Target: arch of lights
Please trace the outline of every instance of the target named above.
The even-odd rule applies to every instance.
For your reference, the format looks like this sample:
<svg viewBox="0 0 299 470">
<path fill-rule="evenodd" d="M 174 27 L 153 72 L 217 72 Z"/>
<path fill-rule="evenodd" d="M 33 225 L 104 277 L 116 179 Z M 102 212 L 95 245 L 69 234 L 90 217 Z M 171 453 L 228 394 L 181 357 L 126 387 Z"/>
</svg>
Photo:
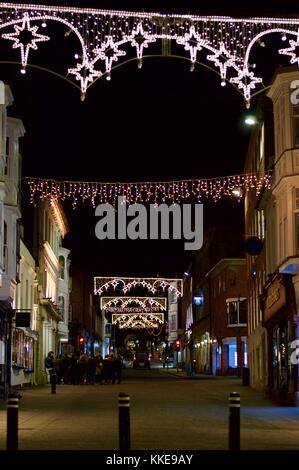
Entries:
<svg viewBox="0 0 299 470">
<path fill-rule="evenodd" d="M 164 313 L 167 307 L 167 299 L 164 297 L 124 297 L 107 297 L 103 296 L 100 300 L 100 305 L 103 312 L 111 314 L 112 324 L 116 325 L 121 329 L 149 329 L 154 330 L 160 327 L 164 324 Z"/>
<path fill-rule="evenodd" d="M 48 26 L 53 22 L 59 22 L 66 27 L 66 37 L 73 33 L 77 39 L 79 45 L 74 53 L 74 62 L 65 66 L 67 71 L 80 85 L 82 100 L 88 88 L 98 78 L 105 74 L 110 81 L 112 67 L 120 58 L 126 56 L 130 47 L 135 51 L 139 67 L 141 67 L 145 49 L 149 51 L 156 41 L 173 41 L 189 55 L 192 71 L 199 52 L 204 55 L 204 59 L 219 72 L 222 87 L 228 82 L 234 84 L 243 95 L 248 108 L 253 91 L 258 87 L 264 87 L 262 77 L 255 74 L 255 65 L 253 55 L 253 49 L 256 44 L 263 45 L 264 36 L 271 34 L 280 34 L 283 42 L 277 53 L 290 57 L 290 64 L 299 64 L 299 18 L 237 18 L 222 16 L 206 16 L 167 14 L 151 12 L 140 12 L 120 11 L 28 4 L 7 3 L 0 3 L 0 39 L 11 41 L 13 49 L 20 50 L 22 73 L 26 73 L 29 55 L 50 40 L 51 32 Z"/>
<path fill-rule="evenodd" d="M 166 311 L 167 298 L 163 297 L 104 297 L 104 296 L 100 298 L 100 305 L 101 309 L 108 313 L 139 313 L 142 309 L 142 312 L 147 313 L 153 313 L 157 312 Z"/>
<path fill-rule="evenodd" d="M 121 329 L 155 329 L 164 324 L 164 315 L 162 312 L 158 313 L 153 313 L 149 314 L 142 312 L 138 313 L 132 314 L 112 314 L 112 324 L 117 325 Z"/>
<path fill-rule="evenodd" d="M 125 294 L 126 293 L 137 287 L 144 288 L 150 293 L 154 294 L 160 291 L 165 292 L 167 288 L 168 291 L 173 293 L 176 297 L 182 297 L 183 293 L 183 279 L 155 278 L 112 277 L 94 277 L 94 295 L 102 295 L 103 293 L 113 289 L 114 291 L 118 290 Z"/>
</svg>

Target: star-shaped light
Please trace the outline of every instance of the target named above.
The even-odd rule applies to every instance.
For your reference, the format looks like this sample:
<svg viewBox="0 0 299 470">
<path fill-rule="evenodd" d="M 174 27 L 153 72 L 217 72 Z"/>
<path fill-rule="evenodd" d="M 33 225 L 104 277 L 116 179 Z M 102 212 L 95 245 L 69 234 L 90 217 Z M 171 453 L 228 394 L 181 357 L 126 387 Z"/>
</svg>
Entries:
<svg viewBox="0 0 299 470">
<path fill-rule="evenodd" d="M 32 49 L 37 50 L 37 42 L 47 41 L 50 40 L 49 36 L 43 35 L 37 33 L 38 26 L 30 27 L 30 21 L 29 14 L 25 12 L 22 22 L 22 26 L 14 25 L 15 32 L 2 34 L 2 38 L 14 41 L 13 47 L 14 49 L 19 48 L 21 49 L 21 60 L 24 70 L 26 66 L 28 61 L 29 50 Z M 24 33 L 31 37 L 29 42 L 29 40 L 25 43 L 23 42 L 21 37 Z"/>
<path fill-rule="evenodd" d="M 156 38 L 151 34 L 143 30 L 143 26 L 141 22 L 139 22 L 136 28 L 128 38 L 130 40 L 131 38 L 131 46 L 136 47 L 137 58 L 142 61 L 143 51 L 144 48 L 148 48 L 148 44 L 154 42 L 156 42 Z"/>
<path fill-rule="evenodd" d="M 207 60 L 214 62 L 216 66 L 220 68 L 220 73 L 222 80 L 226 79 L 227 68 L 233 66 L 234 62 L 236 61 L 236 57 L 232 56 L 227 50 L 224 43 L 220 42 L 220 47 L 213 55 L 209 55 L 207 56 Z M 221 61 L 219 57 L 225 57 L 226 61 Z"/>
<path fill-rule="evenodd" d="M 206 43 L 196 31 L 194 26 L 191 26 L 189 32 L 190 33 L 184 33 L 186 34 L 182 37 L 177 39 L 176 42 L 181 45 L 185 45 L 184 49 L 188 51 L 189 49 L 190 53 L 191 63 L 195 63 L 197 56 L 197 52 L 201 50 L 203 45 Z"/>
<path fill-rule="evenodd" d="M 68 69 L 68 73 L 76 75 L 75 76 L 76 80 L 80 81 L 82 94 L 85 94 L 87 89 L 88 83 L 94 82 L 93 81 L 95 77 L 99 77 L 102 76 L 102 72 L 98 71 L 99 70 L 94 70 L 94 63 L 92 62 L 88 62 L 89 61 L 85 60 L 84 59 L 82 63 L 77 63 L 77 64 L 76 68 L 74 68 Z"/>
<path fill-rule="evenodd" d="M 262 82 L 262 78 L 258 77 L 255 76 L 253 72 L 249 72 L 248 68 L 246 66 L 243 70 L 239 70 L 238 75 L 237 77 L 232 77 L 230 80 L 231 83 L 234 83 L 238 85 L 238 88 L 243 90 L 244 97 L 247 104 L 251 103 L 250 102 L 251 96 L 251 90 L 255 88 L 257 83 L 261 83 Z"/>
<path fill-rule="evenodd" d="M 106 73 L 109 75 L 111 71 L 112 66 L 112 62 L 114 62 L 118 61 L 118 57 L 126 55 L 126 52 L 122 50 L 118 49 L 118 44 L 113 41 L 113 37 L 111 36 L 107 36 L 107 40 L 102 44 L 100 48 L 93 49 L 96 56 L 93 62 L 95 62 L 99 59 L 103 60 L 105 61 Z"/>
<path fill-rule="evenodd" d="M 292 64 L 297 63 L 298 67 L 299 65 L 299 55 L 297 49 L 298 47 L 299 49 L 299 30 L 298 28 L 297 36 L 296 40 L 289 40 L 289 43 L 290 47 L 288 48 L 278 50 L 279 54 L 288 55 L 291 57 L 290 62 Z"/>
</svg>

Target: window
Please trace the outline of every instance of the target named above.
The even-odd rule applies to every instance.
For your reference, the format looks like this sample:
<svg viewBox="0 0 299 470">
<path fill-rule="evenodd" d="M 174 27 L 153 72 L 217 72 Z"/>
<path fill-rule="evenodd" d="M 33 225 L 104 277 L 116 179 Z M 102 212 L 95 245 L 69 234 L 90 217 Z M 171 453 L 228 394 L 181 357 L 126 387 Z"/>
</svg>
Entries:
<svg viewBox="0 0 299 470">
<path fill-rule="evenodd" d="M 59 275 L 60 279 L 65 279 L 65 258 L 63 256 L 59 256 L 59 260 L 60 270 Z"/>
<path fill-rule="evenodd" d="M 8 262 L 7 258 L 8 254 L 7 237 L 7 224 L 4 220 L 4 226 L 3 243 L 3 264 L 4 272 L 7 271 L 7 262 Z"/>
<path fill-rule="evenodd" d="M 4 175 L 8 175 L 9 173 L 9 137 L 6 137 L 6 147 L 5 158 L 5 162 Z"/>
<path fill-rule="evenodd" d="M 293 146 L 295 147 L 299 147 L 299 106 L 294 106 L 293 109 L 293 116 L 292 120 L 293 126 L 292 132 L 293 130 Z"/>
<path fill-rule="evenodd" d="M 227 345 L 228 349 L 228 367 L 231 368 L 236 368 L 238 365 L 237 350 L 236 346 L 236 342 L 231 342 Z"/>
<path fill-rule="evenodd" d="M 228 326 L 235 326 L 246 325 L 246 317 L 247 303 L 247 299 L 245 298 L 235 298 L 233 299 L 227 299 L 226 302 L 227 302 Z"/>
<path fill-rule="evenodd" d="M 58 299 L 58 307 L 62 316 L 64 317 L 65 305 L 65 300 L 63 296 L 59 296 Z"/>
</svg>

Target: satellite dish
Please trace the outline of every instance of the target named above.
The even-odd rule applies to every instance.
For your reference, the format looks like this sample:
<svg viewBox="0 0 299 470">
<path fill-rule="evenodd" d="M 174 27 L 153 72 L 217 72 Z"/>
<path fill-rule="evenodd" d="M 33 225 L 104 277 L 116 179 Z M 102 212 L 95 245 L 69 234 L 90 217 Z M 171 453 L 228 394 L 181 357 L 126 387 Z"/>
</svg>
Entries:
<svg viewBox="0 0 299 470">
<path fill-rule="evenodd" d="M 248 237 L 245 242 L 245 252 L 250 255 L 253 256 L 260 254 L 263 248 L 263 241 L 259 238 L 255 236 L 250 236 L 252 237 Z"/>
</svg>

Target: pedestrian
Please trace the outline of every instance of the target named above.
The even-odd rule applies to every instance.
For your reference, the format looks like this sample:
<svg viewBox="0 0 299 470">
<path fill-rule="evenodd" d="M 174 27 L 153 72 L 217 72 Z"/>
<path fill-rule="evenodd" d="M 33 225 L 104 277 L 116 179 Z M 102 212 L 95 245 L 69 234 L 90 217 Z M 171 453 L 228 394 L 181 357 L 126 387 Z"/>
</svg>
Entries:
<svg viewBox="0 0 299 470">
<path fill-rule="evenodd" d="M 86 382 L 93 385 L 95 381 L 96 363 L 96 358 L 95 358 L 92 356 L 90 356 L 87 361 L 86 370 Z"/>
<path fill-rule="evenodd" d="M 114 360 L 115 376 L 116 379 L 118 384 L 122 383 L 121 382 L 122 374 L 122 367 L 123 363 L 122 360 L 122 356 L 119 354 L 117 354 Z M 115 382 L 115 379 L 114 380 Z"/>
<path fill-rule="evenodd" d="M 95 359 L 96 361 L 95 378 L 95 382 L 102 385 L 103 377 L 103 359 L 101 355 L 97 354 Z"/>
<path fill-rule="evenodd" d="M 45 359 L 45 365 L 47 377 L 47 383 L 50 383 L 51 381 L 51 374 L 53 373 L 54 369 L 54 352 L 50 350 L 46 358 Z"/>
</svg>

